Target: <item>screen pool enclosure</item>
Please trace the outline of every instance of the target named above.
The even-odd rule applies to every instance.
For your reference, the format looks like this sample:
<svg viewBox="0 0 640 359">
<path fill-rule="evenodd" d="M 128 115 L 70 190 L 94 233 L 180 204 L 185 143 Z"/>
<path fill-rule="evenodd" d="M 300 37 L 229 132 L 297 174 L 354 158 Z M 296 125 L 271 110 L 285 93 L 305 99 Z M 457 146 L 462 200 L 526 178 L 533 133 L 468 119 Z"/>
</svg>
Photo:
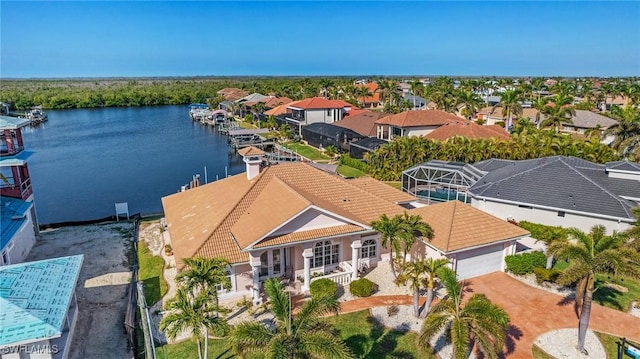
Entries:
<svg viewBox="0 0 640 359">
<path fill-rule="evenodd" d="M 472 165 L 464 163 L 433 160 L 415 166 L 403 171 L 402 178 L 402 190 L 413 195 L 418 198 L 426 200 L 427 203 L 436 202 L 444 202 L 452 200 L 457 200 L 467 203 L 471 203 L 471 198 L 466 190 L 472 186 L 487 173 L 476 168 Z"/>
</svg>

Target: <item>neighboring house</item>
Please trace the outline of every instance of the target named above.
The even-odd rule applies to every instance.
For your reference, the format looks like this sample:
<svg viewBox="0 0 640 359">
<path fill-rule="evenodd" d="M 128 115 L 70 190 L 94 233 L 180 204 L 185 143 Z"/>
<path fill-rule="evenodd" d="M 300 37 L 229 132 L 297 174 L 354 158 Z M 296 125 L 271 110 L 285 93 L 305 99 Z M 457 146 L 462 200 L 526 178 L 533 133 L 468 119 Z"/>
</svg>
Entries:
<svg viewBox="0 0 640 359">
<path fill-rule="evenodd" d="M 378 109 L 381 105 L 380 98 L 380 94 L 378 91 L 378 85 L 374 82 L 356 86 L 359 87 L 365 87 L 372 96 L 368 96 L 357 98 L 358 103 L 364 108 L 371 109 Z"/>
<path fill-rule="evenodd" d="M 247 103 L 254 103 L 262 101 L 267 99 L 270 97 L 257 93 L 252 93 L 252 94 L 242 97 L 234 102 L 242 104 Z"/>
<path fill-rule="evenodd" d="M 573 157 L 554 156 L 530 160 L 516 161 L 493 159 L 470 164 L 432 160 L 405 170 L 402 176 L 402 190 L 428 203 L 456 200 L 467 203 L 498 218 L 519 221 L 523 220 L 554 226 L 575 227 L 588 232 L 592 226 L 600 224 L 606 227 L 608 232 L 622 231 L 632 226 L 635 220 L 631 210 L 640 204 L 640 164 L 623 161 L 608 163 L 604 166 Z"/>
<path fill-rule="evenodd" d="M 339 121 L 334 123 L 334 125 L 352 130 L 365 137 L 376 137 L 377 131 L 377 126 L 375 122 L 379 119 L 383 117 L 389 116 L 389 114 L 381 112 L 366 111 L 356 114 L 351 114 Z M 354 109 L 350 112 L 356 111 Z"/>
<path fill-rule="evenodd" d="M 585 135 L 587 131 L 599 129 L 598 130 L 603 131 L 618 124 L 616 120 L 610 118 L 587 110 L 575 110 L 576 114 L 571 119 L 571 123 L 563 123 L 559 131 L 574 134 Z"/>
<path fill-rule="evenodd" d="M 226 101 L 235 101 L 240 99 L 248 95 L 249 94 L 245 91 L 237 88 L 225 88 L 218 91 L 217 94 L 221 95 Z"/>
<path fill-rule="evenodd" d="M 78 313 L 77 300 L 75 291 L 83 260 L 83 255 L 78 255 L 16 264 L 0 267 L 0 354 L 1 358 L 30 359 L 68 359 Z"/>
<path fill-rule="evenodd" d="M 425 110 L 421 111 L 415 110 L 410 110 L 401 113 L 380 118 L 375 122 L 377 126 L 377 138 L 391 141 L 397 137 L 423 136 L 428 134 L 443 125 L 458 122 L 462 123 L 469 122 L 445 111 L 437 110 Z"/>
<path fill-rule="evenodd" d="M 280 98 L 276 96 L 267 96 L 260 100 L 243 102 L 246 107 L 252 107 L 257 104 L 260 103 L 264 104 L 264 109 L 271 109 L 284 104 L 288 104 L 292 102 L 292 100 L 286 97 Z"/>
<path fill-rule="evenodd" d="M 503 127 L 496 125 L 486 125 L 488 126 L 479 125 L 473 122 L 466 121 L 464 122 L 454 122 L 443 125 L 424 136 L 425 138 L 435 140 L 443 141 L 453 137 L 459 136 L 474 139 L 478 139 L 482 138 L 487 139 L 492 138 L 506 140 L 511 139 L 509 134 Z"/>
<path fill-rule="evenodd" d="M 502 107 L 484 107 L 479 111 L 477 115 L 477 119 L 484 121 L 484 125 L 494 125 L 500 122 L 505 123 L 507 119 L 507 115 L 505 111 L 504 113 Z M 518 118 L 522 117 L 527 118 L 535 125 L 538 112 L 535 108 L 523 108 L 521 114 L 512 116 L 515 124 Z M 544 121 L 545 115 L 540 112 L 540 122 Z"/>
<path fill-rule="evenodd" d="M 0 210 L 1 214 L 0 259 L 0 265 L 19 263 L 24 260 L 35 242 L 38 231 L 38 225 L 34 202 L 34 196 L 27 162 L 32 153 L 24 149 L 22 133 L 22 128 L 29 124 L 29 120 L 12 117 L 0 116 L 0 157 L 0 172 L 3 177 L 0 181 Z"/>
<path fill-rule="evenodd" d="M 426 109 L 427 104 L 427 100 L 425 98 L 411 94 L 410 93 L 403 96 L 404 100 L 408 101 L 413 106 L 412 110 L 419 110 Z"/>
<path fill-rule="evenodd" d="M 611 110 L 613 106 L 624 107 L 628 102 L 628 100 L 623 96 L 616 96 L 615 98 L 609 97 L 606 98 L 605 101 L 600 102 L 599 106 L 600 110 L 604 112 L 607 111 L 611 111 Z"/>
<path fill-rule="evenodd" d="M 468 206 L 460 207 L 445 203 L 438 209 L 427 209 L 413 197 L 369 177 L 348 180 L 301 162 L 275 165 L 262 168 L 262 152 L 246 150 L 244 161 L 247 166 L 247 172 L 162 198 L 162 200 L 178 270 L 184 267 L 183 259 L 197 256 L 226 258 L 231 264 L 228 272 L 232 287 L 231 292 L 219 294 L 223 300 L 250 294 L 256 304 L 262 301 L 261 284 L 268 278 L 282 278 L 295 288 L 307 292 L 310 282 L 316 278 L 327 278 L 343 286 L 357 278 L 361 269 L 375 267 L 379 261 L 389 261 L 389 252 L 381 246 L 379 234 L 369 224 L 384 214 L 391 216 L 407 211 L 411 214 L 424 214 L 423 220 L 435 226 L 437 235 L 427 246 L 454 260 L 454 268 L 466 278 L 491 270 L 500 270 L 503 266 L 487 266 L 471 259 L 473 253 L 493 259 L 498 248 L 502 255 L 513 252 L 513 242 L 527 233 L 505 222 L 489 217 Z M 426 254 L 427 250 L 418 249 L 412 255 Z M 474 265 L 484 266 L 475 270 Z"/>
<path fill-rule="evenodd" d="M 314 123 L 333 123 L 341 120 L 354 106 L 342 100 L 331 100 L 320 97 L 315 97 L 294 102 L 287 104 L 287 112 L 279 117 L 281 121 L 285 122 L 293 126 L 297 134 L 301 133 L 302 127 Z"/>
<path fill-rule="evenodd" d="M 608 232 L 622 231 L 632 226 L 635 220 L 631 210 L 640 204 L 640 166 L 629 162 L 613 162 L 605 165 L 597 164 L 573 157 L 555 156 L 551 157 L 519 161 L 511 161 L 494 159 L 476 163 L 474 167 L 487 173 L 467 190 L 472 196 L 471 205 L 498 217 L 566 227 L 575 227 L 588 232 L 592 226 L 599 224 L 605 226 Z"/>
<path fill-rule="evenodd" d="M 424 257 L 439 258 L 448 258 L 451 262 L 451 266 L 456 272 L 459 280 L 466 279 L 489 273 L 505 270 L 505 257 L 515 253 L 517 241 L 529 236 L 529 232 L 517 226 L 483 212 L 459 201 L 451 201 L 413 209 L 410 213 L 419 215 L 433 228 L 434 236 L 431 240 L 423 239 L 425 253 L 418 253 Z"/>
</svg>

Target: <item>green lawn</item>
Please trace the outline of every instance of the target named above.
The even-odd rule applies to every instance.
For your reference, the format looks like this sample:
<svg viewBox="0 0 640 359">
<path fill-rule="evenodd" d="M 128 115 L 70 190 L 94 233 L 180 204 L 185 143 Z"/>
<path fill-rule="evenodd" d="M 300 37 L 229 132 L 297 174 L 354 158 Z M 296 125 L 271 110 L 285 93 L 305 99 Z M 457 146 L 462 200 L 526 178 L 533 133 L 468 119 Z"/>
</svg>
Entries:
<svg viewBox="0 0 640 359">
<path fill-rule="evenodd" d="M 431 353 L 418 351 L 415 344 L 417 335 L 413 333 L 401 332 L 382 327 L 370 320 L 368 310 L 347 314 L 327 318 L 340 332 L 342 338 L 355 354 L 359 358 L 375 359 L 380 358 L 401 358 L 412 359 L 423 358 L 427 359 L 436 358 Z M 196 344 L 190 340 L 175 344 L 156 348 L 158 358 L 182 359 L 197 357 Z M 235 358 L 228 348 L 226 340 L 212 339 L 209 343 L 209 358 Z M 262 357 L 249 356 L 249 359 L 257 359 Z"/>
<path fill-rule="evenodd" d="M 355 168 L 349 166 L 343 165 L 339 165 L 337 169 L 338 174 L 342 175 L 343 177 L 350 178 L 357 178 L 362 177 L 367 175 L 367 174 Z"/>
<path fill-rule="evenodd" d="M 145 242 L 138 242 L 138 256 L 139 266 L 138 279 L 144 283 L 144 288 L 145 298 L 148 306 L 152 305 L 165 295 L 167 291 L 167 284 L 163 277 L 164 260 L 159 256 L 153 256 L 147 246 Z"/>
<path fill-rule="evenodd" d="M 632 301 L 640 299 L 640 282 L 636 280 L 628 278 L 618 278 L 615 282 L 611 276 L 611 278 L 605 275 L 597 274 L 596 277 L 596 285 L 598 288 L 593 295 L 593 300 L 598 304 L 618 310 L 627 312 Z M 629 289 L 626 293 L 604 286 L 607 283 L 615 283 Z M 568 266 L 567 262 L 559 261 L 554 264 L 554 268 L 561 270 L 563 270 Z"/>
<path fill-rule="evenodd" d="M 532 352 L 533 358 L 536 359 L 556 359 L 545 352 L 536 345 L 533 345 Z"/>
<path fill-rule="evenodd" d="M 313 161 L 318 160 L 330 160 L 330 158 L 322 153 L 317 149 L 313 147 L 299 143 L 285 143 L 283 146 L 294 151 L 300 155 L 308 159 Z"/>
<path fill-rule="evenodd" d="M 616 359 L 618 352 L 618 346 L 616 342 L 622 339 L 618 337 L 598 332 L 594 332 L 603 345 L 609 359 Z M 638 343 L 631 342 L 635 347 L 640 347 Z M 625 358 L 629 358 L 626 355 Z"/>
</svg>

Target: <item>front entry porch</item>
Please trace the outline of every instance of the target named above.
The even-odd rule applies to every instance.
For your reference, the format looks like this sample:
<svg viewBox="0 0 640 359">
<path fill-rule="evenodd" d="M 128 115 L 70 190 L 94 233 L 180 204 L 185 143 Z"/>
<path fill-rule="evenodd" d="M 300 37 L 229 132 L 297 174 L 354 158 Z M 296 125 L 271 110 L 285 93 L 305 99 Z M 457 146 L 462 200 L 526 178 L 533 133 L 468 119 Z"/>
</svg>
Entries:
<svg viewBox="0 0 640 359">
<path fill-rule="evenodd" d="M 376 265 L 380 258 L 380 248 L 377 234 L 365 237 L 351 236 L 322 240 L 290 246 L 250 251 L 250 262 L 253 281 L 252 292 L 252 301 L 258 305 L 263 302 L 262 283 L 269 278 L 280 278 L 290 291 L 297 294 L 306 294 L 309 290 L 309 284 L 318 279 L 327 278 L 342 286 L 347 285 L 353 280 L 357 279 L 360 272 Z"/>
</svg>

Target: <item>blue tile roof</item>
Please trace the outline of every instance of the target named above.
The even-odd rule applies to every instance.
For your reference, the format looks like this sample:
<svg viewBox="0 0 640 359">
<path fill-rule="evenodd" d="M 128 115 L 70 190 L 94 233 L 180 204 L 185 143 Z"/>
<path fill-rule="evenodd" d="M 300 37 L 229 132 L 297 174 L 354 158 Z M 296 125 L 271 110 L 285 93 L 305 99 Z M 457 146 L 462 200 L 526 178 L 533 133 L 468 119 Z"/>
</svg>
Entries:
<svg viewBox="0 0 640 359">
<path fill-rule="evenodd" d="M 17 166 L 21 166 L 26 163 L 28 159 L 34 152 L 24 150 L 13 156 L 3 156 L 0 160 L 0 167 Z"/>
<path fill-rule="evenodd" d="M 0 251 L 4 250 L 4 249 L 16 233 L 27 220 L 26 215 L 33 204 L 32 202 L 28 202 L 20 199 L 2 196 L 0 199 L 0 245 Z"/>
<path fill-rule="evenodd" d="M 0 267 L 0 346 L 26 344 L 41 340 L 59 337 L 62 333 L 65 317 L 73 296 L 83 259 L 83 255 L 78 255 L 5 266 Z"/>
</svg>

